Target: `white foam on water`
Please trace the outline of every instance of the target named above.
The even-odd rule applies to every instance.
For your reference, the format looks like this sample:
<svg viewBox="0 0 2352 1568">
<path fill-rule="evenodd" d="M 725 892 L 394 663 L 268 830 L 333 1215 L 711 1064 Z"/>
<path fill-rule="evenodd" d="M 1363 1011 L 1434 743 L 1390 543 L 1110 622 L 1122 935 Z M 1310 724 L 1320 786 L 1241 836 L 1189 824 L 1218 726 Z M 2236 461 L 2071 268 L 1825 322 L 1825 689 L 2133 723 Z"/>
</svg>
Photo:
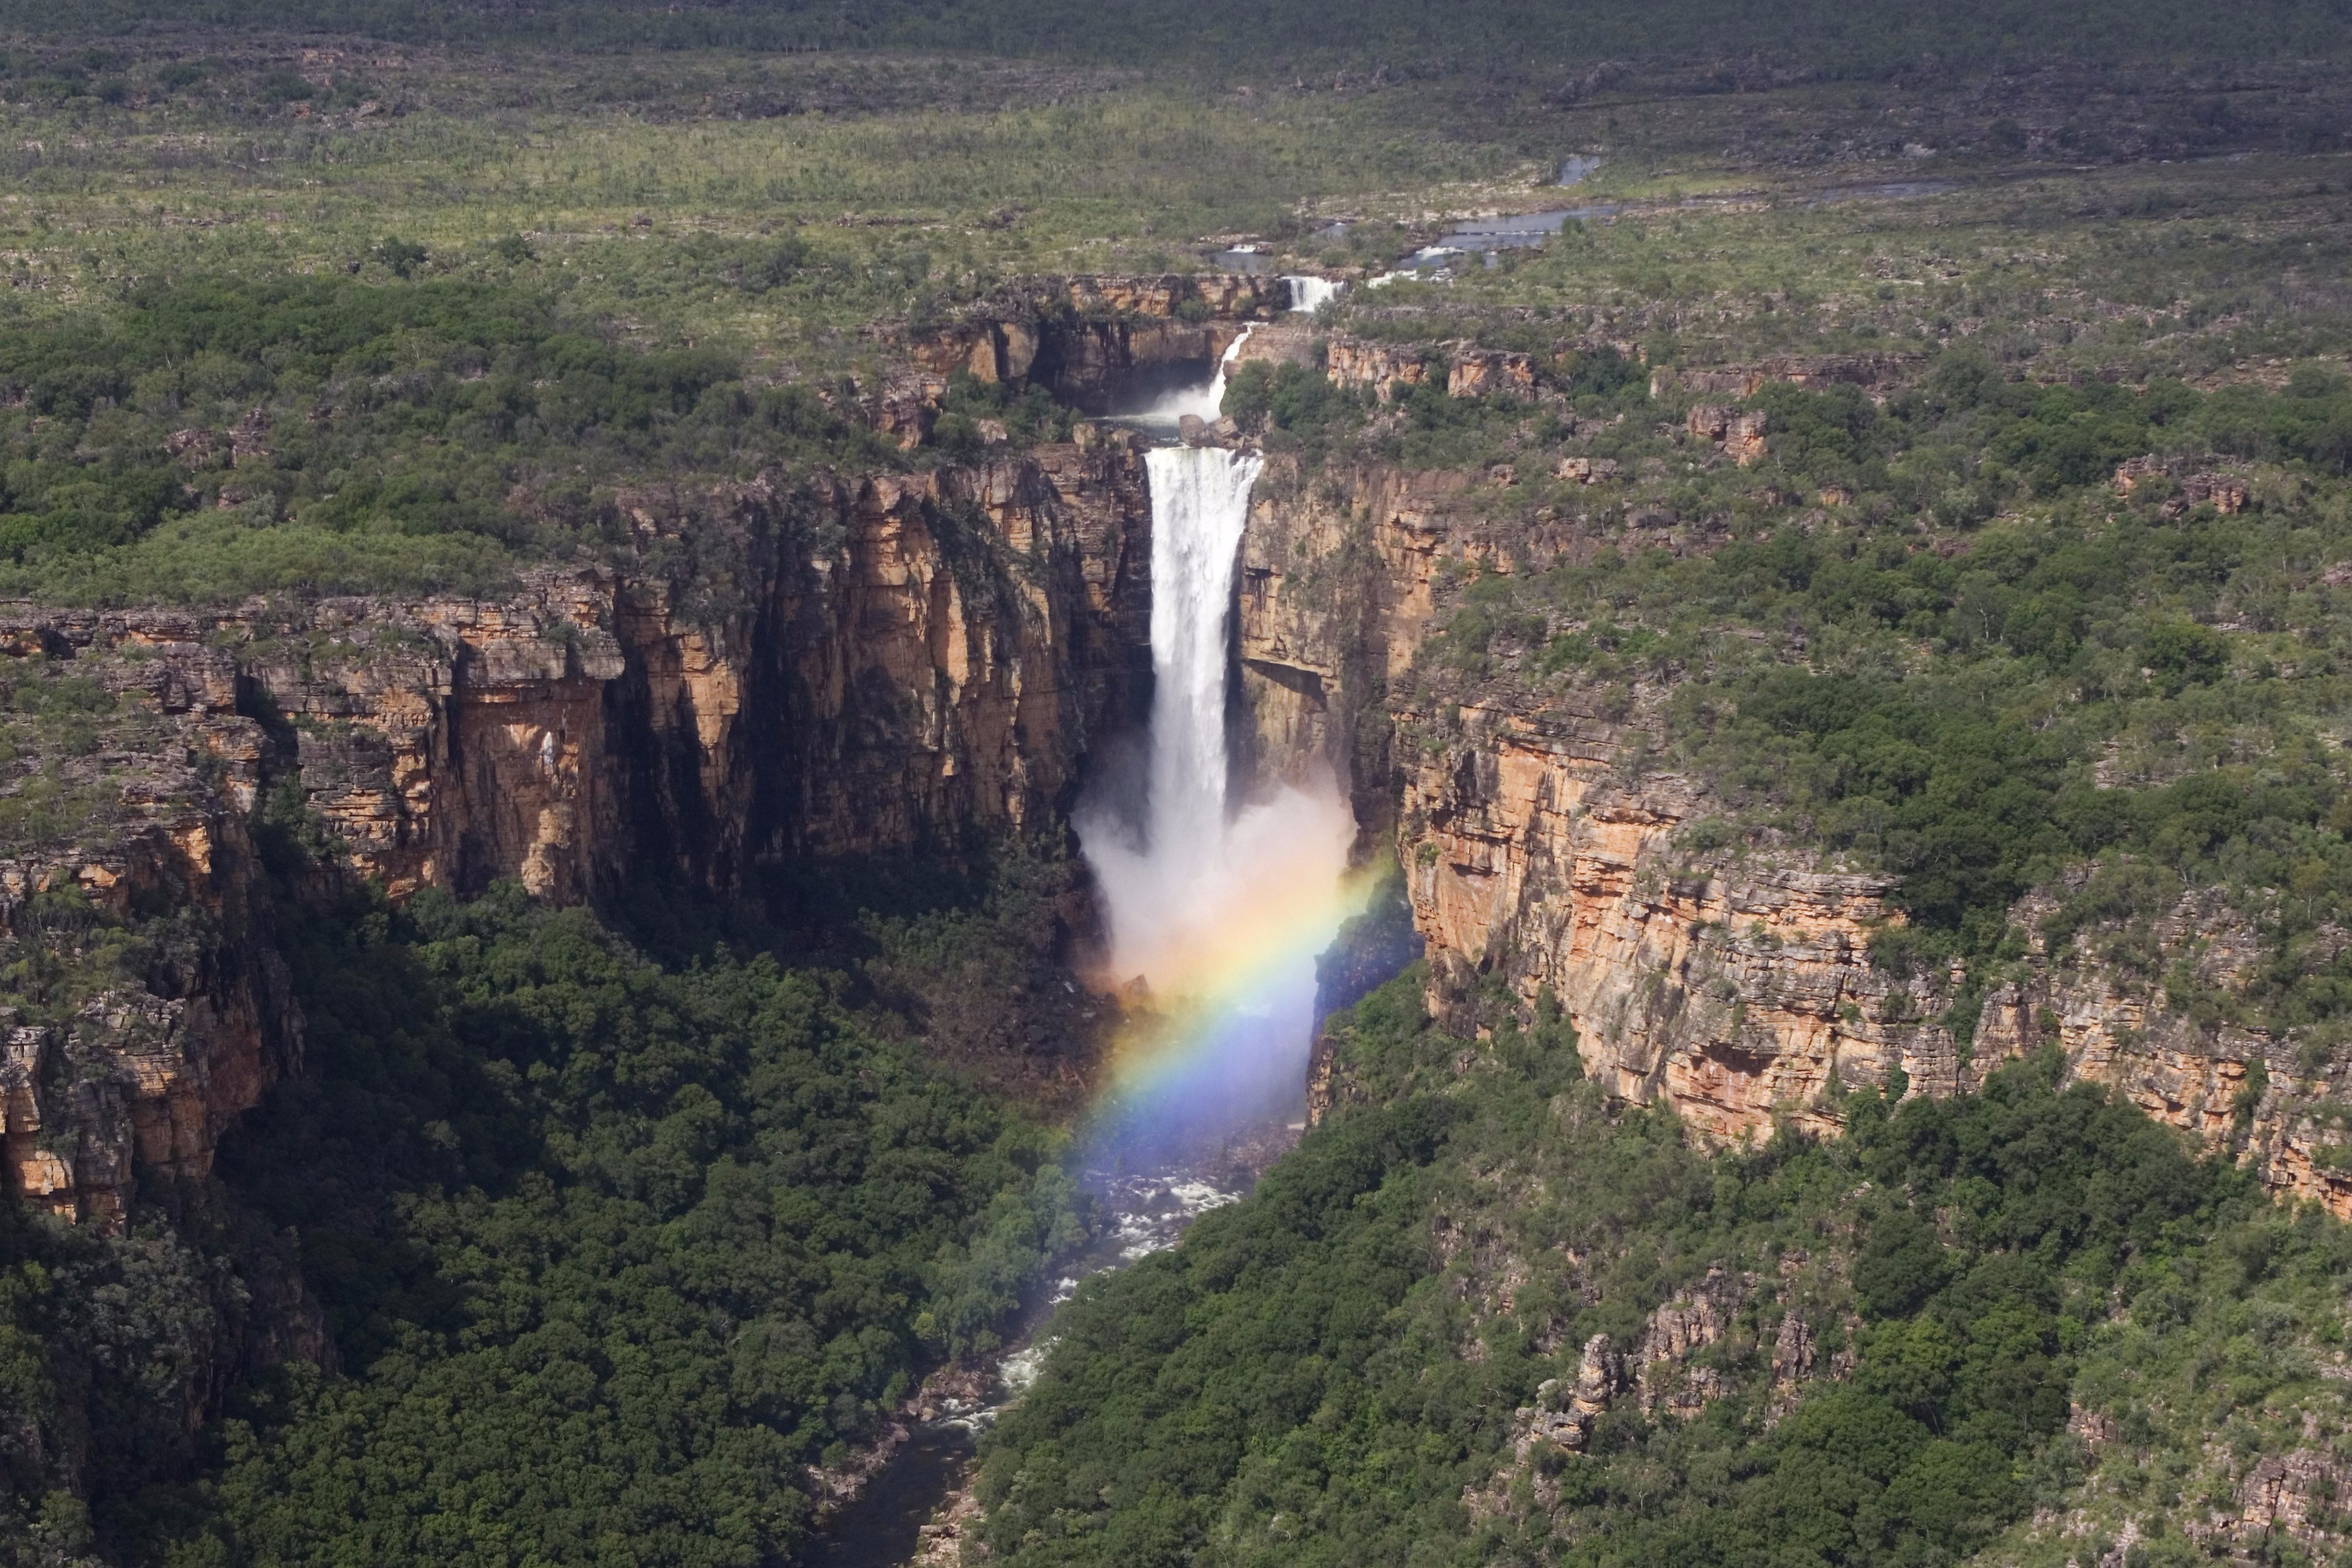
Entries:
<svg viewBox="0 0 2352 1568">
<path fill-rule="evenodd" d="M 1335 298 L 1345 287 L 1344 283 L 1313 275 L 1285 275 L 1285 281 L 1289 284 L 1291 291 L 1289 309 L 1295 313 L 1313 313 Z"/>
<path fill-rule="evenodd" d="M 1222 354 L 1211 380 L 1203 385 L 1176 389 L 1159 399 L 1140 417 L 1143 421 L 1173 423 L 1189 414 L 1213 423 L 1221 416 L 1230 368 L 1256 326 L 1253 323 L 1245 326 Z M 1155 603 L 1159 585 L 1155 560 Z"/>
</svg>

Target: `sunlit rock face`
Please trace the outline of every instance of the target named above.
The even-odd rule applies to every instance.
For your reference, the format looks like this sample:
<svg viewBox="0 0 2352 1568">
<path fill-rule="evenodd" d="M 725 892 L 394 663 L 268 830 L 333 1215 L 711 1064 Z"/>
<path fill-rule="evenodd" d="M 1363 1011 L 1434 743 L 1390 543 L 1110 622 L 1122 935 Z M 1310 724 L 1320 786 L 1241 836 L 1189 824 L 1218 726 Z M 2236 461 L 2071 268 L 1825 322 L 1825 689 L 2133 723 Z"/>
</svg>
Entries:
<svg viewBox="0 0 2352 1568">
<path fill-rule="evenodd" d="M 1843 1124 L 1838 1092 L 1902 1082 L 1911 1093 L 1951 1093 L 2016 1056 L 2056 1047 L 2073 1075 L 2114 1085 L 2148 1113 L 2248 1163 L 2273 1190 L 2352 1218 L 2352 1154 L 2323 1109 L 2341 1070 L 2309 1075 L 2286 1043 L 2242 1022 L 2193 1020 L 2155 983 L 2111 969 L 2095 932 L 2053 953 L 2038 931 L 2056 895 L 2045 889 L 2011 913 L 2030 939 L 2015 977 L 1991 988 L 1966 1041 L 1942 1022 L 1958 991 L 1953 974 L 1892 975 L 1869 960 L 1872 928 L 1895 918 L 1893 883 L 1742 826 L 1700 783 L 1652 761 L 1665 751 L 1664 687 L 1549 694 L 1505 675 L 1455 685 L 1422 680 L 1414 658 L 1443 612 L 1445 579 L 1476 570 L 1539 571 L 1600 548 L 1568 518 L 1500 529 L 1480 514 L 1475 476 L 1362 464 L 1308 470 L 1277 456 L 1259 481 L 1243 551 L 1237 631 L 1244 772 L 1264 781 L 1328 768 L 1341 779 L 1366 841 L 1394 845 L 1429 966 L 1431 1008 L 1466 1037 L 1549 996 L 1575 1028 L 1588 1068 L 1630 1102 L 1663 1102 L 1712 1138 L 1768 1137 L 1778 1121 L 1823 1134 Z M 2201 984 L 2230 992 L 2252 972 L 2260 946 L 2251 919 L 2187 893 L 2179 910 L 2157 925 L 2160 974 L 2189 959 Z M 1311 1069 L 1318 1108 L 1348 1098 L 1344 1064 L 1318 1056 Z"/>
<path fill-rule="evenodd" d="M 0 1117 L 9 1180 L 35 1206 L 70 1218 L 120 1225 L 139 1179 L 157 1187 L 208 1174 L 218 1137 L 301 1057 L 302 1027 L 271 932 L 280 919 L 252 841 L 251 814 L 265 795 L 314 812 L 342 866 L 403 898 L 428 886 L 470 893 L 505 878 L 558 903 L 615 893 L 647 873 L 728 896 L 752 894 L 769 869 L 1051 826 L 1068 810 L 1091 747 L 1139 720 L 1150 674 L 1149 521 L 1139 445 L 1103 436 L 983 465 L 709 495 L 624 497 L 646 570 L 537 570 L 503 596 L 339 599 L 222 612 L 64 611 L 18 604 L 0 612 L 0 653 L 66 668 L 115 694 L 109 732 L 83 771 L 100 809 L 0 866 L 5 941 L 58 946 L 50 901 L 66 892 L 131 924 L 177 911 L 171 961 L 106 989 L 68 1026 L 12 1024 L 0 1070 Z"/>
</svg>

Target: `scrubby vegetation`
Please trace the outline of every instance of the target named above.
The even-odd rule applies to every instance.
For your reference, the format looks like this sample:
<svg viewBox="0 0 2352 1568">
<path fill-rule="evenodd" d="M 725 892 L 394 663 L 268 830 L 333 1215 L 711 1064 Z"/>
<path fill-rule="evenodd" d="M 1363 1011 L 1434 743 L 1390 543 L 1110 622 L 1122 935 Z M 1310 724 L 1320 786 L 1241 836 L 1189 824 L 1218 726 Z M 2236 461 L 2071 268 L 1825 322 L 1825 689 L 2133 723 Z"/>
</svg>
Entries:
<svg viewBox="0 0 2352 1568">
<path fill-rule="evenodd" d="M 141 287 L 120 313 L 0 332 L 0 378 L 16 394 L 5 441 L 5 508 L 0 515 L 0 580 L 19 594 L 111 602 L 223 599 L 246 591 L 486 586 L 520 560 L 597 553 L 614 543 L 608 497 L 615 484 L 650 473 L 725 479 L 799 462 L 886 462 L 879 442 L 806 387 L 751 387 L 736 357 L 715 350 L 633 349 L 594 324 L 566 321 L 545 294 L 480 281 L 195 279 Z"/>
<path fill-rule="evenodd" d="M 2047 1061 L 2004 1068 L 1978 1095 L 1888 1107 L 1874 1091 L 1847 1101 L 1848 1136 L 1708 1155 L 1666 1114 L 1617 1108 L 1580 1076 L 1571 1040 L 1557 1025 L 1505 1033 L 1472 1052 L 1422 1020 L 1416 974 L 1368 998 L 1338 1026 L 1351 1098 L 1244 1203 L 1202 1219 L 1179 1251 L 1089 1285 L 1062 1318 L 1045 1376 L 986 1450 L 991 1543 L 1013 1563 L 1912 1563 L 2029 1551 L 2034 1510 L 2138 1491 L 2157 1473 L 2169 1492 L 2230 1487 L 2254 1453 L 2293 1445 L 2303 1409 L 2333 1429 L 2343 1406 L 2309 1356 L 2336 1343 L 2352 1243 L 2339 1226 L 2275 1212 L 2226 1164 L 2198 1162 L 2176 1134 L 2087 1084 L 2058 1091 Z M 1591 1335 L 1613 1345 L 1608 1404 L 1578 1452 L 1531 1429 L 1534 1407 L 1563 1408 Z M 1650 1334 L 1654 1312 L 1714 1303 L 1696 1345 Z M 2087 1409 L 2131 1435 L 2086 1447 L 2069 1409 Z M 2209 1429 L 2241 1435 L 2235 1459 L 2204 1450 Z"/>
<path fill-rule="evenodd" d="M 1960 349 L 1880 406 L 1853 387 L 1767 386 L 1748 401 L 1771 431 L 1762 460 L 1686 482 L 1675 514 L 1712 519 L 1725 537 L 1696 552 L 1629 530 L 1586 558 L 1532 575 L 1489 574 L 1470 584 L 1431 659 L 1450 678 L 1529 680 L 1537 689 L 1647 685 L 1671 688 L 1670 747 L 1759 828 L 1773 826 L 1895 873 L 1908 926 L 1881 937 L 1883 963 L 2015 956 L 2011 910 L 2022 894 L 2087 861 L 2161 866 L 2189 885 L 2223 883 L 2254 905 L 2288 888 L 2269 915 L 2275 962 L 2260 1002 L 2284 1026 L 2332 1020 L 2343 989 L 2329 959 L 2308 956 L 2309 934 L 2338 917 L 2347 894 L 2343 773 L 2325 736 L 2347 697 L 2330 632 L 2336 591 L 2317 569 L 2352 552 L 2342 513 L 2352 393 L 2339 377 L 2308 373 L 2281 390 L 2047 386 L 2004 377 Z M 1834 491 L 1845 501 L 1792 518 L 1783 498 Z M 2144 459 L 2126 496 L 2114 479 L 2126 458 Z M 2121 897 L 2120 872 L 2092 897 Z"/>
<path fill-rule="evenodd" d="M 120 1242 L 8 1216 L 6 1401 L 44 1430 L 52 1459 L 86 1461 L 80 1497 L 56 1489 L 39 1447 L 13 1442 L 7 1482 L 14 1526 L 158 1563 L 380 1561 L 762 1563 L 792 1552 L 810 1530 L 810 1465 L 837 1462 L 876 1433 L 929 1362 L 990 1347 L 1027 1282 L 1085 1234 L 1085 1209 L 1046 1129 L 967 1090 L 845 1008 L 840 977 L 719 953 L 688 968 L 661 969 L 578 912 L 549 911 L 509 887 L 467 906 L 429 894 L 395 914 L 361 896 L 297 926 L 288 945 L 310 1023 L 308 1072 L 282 1085 L 222 1152 L 212 1221 L 181 1241 L 153 1211 Z M 247 1300 L 227 1259 L 247 1274 L 285 1238 L 341 1374 L 289 1361 L 240 1386 L 201 1437 L 205 1480 L 179 1486 L 189 1442 L 185 1386 L 240 1363 Z"/>
</svg>

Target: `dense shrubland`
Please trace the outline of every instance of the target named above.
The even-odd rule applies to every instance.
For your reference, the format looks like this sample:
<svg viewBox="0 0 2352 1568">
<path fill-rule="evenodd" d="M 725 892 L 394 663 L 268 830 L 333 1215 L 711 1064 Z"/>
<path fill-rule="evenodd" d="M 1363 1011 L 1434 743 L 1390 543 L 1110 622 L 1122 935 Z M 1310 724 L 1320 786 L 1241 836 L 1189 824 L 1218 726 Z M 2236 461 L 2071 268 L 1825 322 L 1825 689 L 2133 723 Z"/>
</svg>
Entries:
<svg viewBox="0 0 2352 1568">
<path fill-rule="evenodd" d="M 120 313 L 0 329 L 0 378 L 13 396 L 0 437 L 0 566 L 15 591 L 101 601 L 224 598 L 256 590 L 345 591 L 493 583 L 518 561 L 608 551 L 619 538 L 609 501 L 614 485 L 658 472 L 670 479 L 742 477 L 769 465 L 889 460 L 872 434 L 808 386 L 754 384 L 738 356 L 709 349 L 645 349 L 619 340 L 608 326 L 570 319 L 550 297 L 520 286 L 467 280 L 287 279 L 259 284 L 221 277 L 143 287 Z"/>
<path fill-rule="evenodd" d="M 2098 1499 L 2141 1497 L 2146 1472 L 2167 1474 L 2168 1495 L 2229 1486 L 2252 1455 L 2294 1443 L 2305 1408 L 2329 1430 L 2344 1412 L 2309 1354 L 2337 1343 L 2352 1241 L 2338 1225 L 2272 1211 L 2248 1180 L 2091 1085 L 2056 1090 L 2052 1061 L 2007 1067 L 1979 1094 L 1889 1108 L 1874 1091 L 1847 1099 L 1848 1135 L 1818 1146 L 1785 1134 L 1763 1147 L 1705 1154 L 1665 1114 L 1615 1106 L 1580 1077 L 1571 1039 L 1555 1023 L 1468 1046 L 1425 1025 L 1416 974 L 1368 998 L 1336 1026 L 1351 1098 L 1243 1204 L 1204 1218 L 1179 1251 L 1087 1286 L 1058 1322 L 1060 1343 L 1041 1383 L 987 1447 L 990 1542 L 1013 1563 L 1916 1563 L 2073 1550 L 2112 1521 Z M 1515 1458 L 1515 1416 L 1549 1377 L 1574 1381 L 1587 1338 L 1605 1333 L 1626 1358 L 1619 1390 L 1580 1455 L 1541 1437 Z M 1722 1392 L 1687 1419 L 1636 1396 L 1644 1324 L 1656 1309 L 1711 1291 L 1728 1304 L 1720 1338 L 1649 1374 L 1662 1389 L 1700 1368 Z M 1792 1312 L 1812 1334 L 1810 1375 L 1775 1383 L 1775 1347 Z M 2095 1453 L 2066 1427 L 2072 1403 L 2122 1422 L 2129 1437 Z M 2084 1508 L 2075 1542 L 2042 1547 L 2023 1521 L 2060 1503 Z M 2218 1462 L 2203 1444 L 2209 1428 L 2237 1436 L 2241 1457 Z M 2261 1323 L 2277 1354 L 2242 1337 Z"/>
<path fill-rule="evenodd" d="M 838 1461 L 878 1427 L 930 1361 L 989 1348 L 1027 1282 L 1085 1232 L 1082 1199 L 1056 1165 L 1057 1136 L 958 1083 L 850 1003 L 843 977 L 708 949 L 700 961 L 658 967 L 581 911 L 549 911 L 508 887 L 469 905 L 426 894 L 396 913 L 362 896 L 290 925 L 288 947 L 309 1019 L 309 1071 L 281 1085 L 221 1151 L 217 1189 L 180 1197 L 197 1218 L 181 1240 L 152 1211 L 119 1242 L 8 1214 L 4 1398 L 46 1431 L 51 1465 L 82 1463 L 78 1499 L 21 1443 L 8 1448 L 11 1519 L 68 1542 L 98 1531 L 121 1559 L 174 1563 L 326 1562 L 765 1563 L 793 1551 L 810 1527 L 808 1465 Z M 247 1301 L 230 1263 L 286 1247 L 323 1320 L 338 1373 L 291 1361 L 245 1382 L 192 1443 L 183 1402 L 190 1372 L 236 1364 Z"/>
</svg>

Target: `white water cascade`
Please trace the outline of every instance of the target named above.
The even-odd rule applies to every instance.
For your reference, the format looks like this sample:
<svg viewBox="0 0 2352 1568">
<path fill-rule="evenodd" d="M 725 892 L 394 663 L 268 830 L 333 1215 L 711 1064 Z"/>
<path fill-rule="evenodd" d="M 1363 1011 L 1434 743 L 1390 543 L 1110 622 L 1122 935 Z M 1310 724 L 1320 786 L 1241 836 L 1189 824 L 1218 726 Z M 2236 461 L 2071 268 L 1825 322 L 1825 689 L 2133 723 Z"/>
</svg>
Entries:
<svg viewBox="0 0 2352 1568">
<path fill-rule="evenodd" d="M 1224 730 L 1228 600 L 1254 484 L 1264 464 L 1257 455 L 1210 447 L 1154 449 L 1147 457 L 1154 529 L 1151 623 L 1154 678 L 1148 833 L 1152 841 L 1187 847 L 1177 868 L 1205 872 L 1214 855 L 1203 855 L 1223 835 L 1229 761 Z M 1175 909 L 1130 912 L 1126 924 L 1148 929 Z"/>
<path fill-rule="evenodd" d="M 1316 956 L 1330 944 L 1345 914 L 1341 889 L 1355 825 L 1332 783 L 1304 789 L 1285 786 L 1234 810 L 1229 793 L 1226 702 L 1235 573 L 1260 457 L 1213 447 L 1164 447 L 1147 454 L 1153 527 L 1151 642 L 1155 683 L 1145 799 L 1139 823 L 1098 803 L 1077 817 L 1081 843 L 1105 896 L 1110 930 L 1109 978 L 1123 985 L 1140 976 L 1157 1006 L 1182 1015 L 1183 1045 L 1171 1050 L 1146 1114 L 1159 1129 L 1181 1122 L 1223 1129 L 1290 1112 L 1299 1101 L 1314 1019 Z"/>
<path fill-rule="evenodd" d="M 1255 323 L 1245 326 L 1221 355 L 1211 380 L 1205 385 L 1180 388 L 1160 398 L 1140 417 L 1144 422 L 1171 423 L 1189 414 L 1212 423 L 1220 418 L 1230 369 L 1255 327 Z M 1244 505 L 1248 487 L 1244 486 Z"/>
<path fill-rule="evenodd" d="M 1291 291 L 1289 309 L 1293 312 L 1312 314 L 1338 295 L 1344 287 L 1343 283 L 1313 275 L 1285 275 L 1285 281 L 1290 285 Z"/>
</svg>

